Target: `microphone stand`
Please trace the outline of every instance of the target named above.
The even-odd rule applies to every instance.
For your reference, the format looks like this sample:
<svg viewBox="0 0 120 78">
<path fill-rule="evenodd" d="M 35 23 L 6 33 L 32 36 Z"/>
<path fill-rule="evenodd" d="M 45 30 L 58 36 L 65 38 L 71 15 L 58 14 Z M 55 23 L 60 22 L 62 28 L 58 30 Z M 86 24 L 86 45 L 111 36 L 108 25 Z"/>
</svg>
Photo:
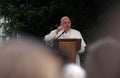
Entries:
<svg viewBox="0 0 120 78">
<path fill-rule="evenodd" d="M 59 36 L 54 39 L 57 39 L 63 35 L 66 31 L 64 30 Z"/>
</svg>

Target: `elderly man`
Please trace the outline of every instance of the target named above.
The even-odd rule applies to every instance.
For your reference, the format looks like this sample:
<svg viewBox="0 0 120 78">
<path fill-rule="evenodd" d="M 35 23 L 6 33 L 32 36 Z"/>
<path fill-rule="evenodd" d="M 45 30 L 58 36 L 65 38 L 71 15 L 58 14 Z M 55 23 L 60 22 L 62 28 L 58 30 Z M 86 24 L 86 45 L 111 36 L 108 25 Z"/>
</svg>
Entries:
<svg viewBox="0 0 120 78">
<path fill-rule="evenodd" d="M 47 35 L 45 37 L 45 42 L 50 45 L 53 46 L 53 43 L 52 43 L 54 39 L 58 38 L 56 39 L 72 38 L 70 39 L 75 38 L 82 39 L 81 46 L 81 48 L 79 52 L 82 53 L 80 52 L 84 52 L 86 45 L 84 41 L 80 32 L 76 30 L 71 28 L 71 21 L 69 17 L 65 16 L 61 18 L 61 21 L 60 26 L 56 27 L 58 28 L 52 31 Z M 80 65 L 79 55 L 75 56 L 78 57 L 76 59 L 76 63 Z"/>
</svg>

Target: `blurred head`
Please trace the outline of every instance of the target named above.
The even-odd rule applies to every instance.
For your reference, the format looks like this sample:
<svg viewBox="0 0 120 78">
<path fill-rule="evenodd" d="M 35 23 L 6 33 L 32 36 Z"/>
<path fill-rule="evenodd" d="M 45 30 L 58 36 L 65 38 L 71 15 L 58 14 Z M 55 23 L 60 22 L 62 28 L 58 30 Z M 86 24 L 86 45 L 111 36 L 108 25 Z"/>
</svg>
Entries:
<svg viewBox="0 0 120 78">
<path fill-rule="evenodd" d="M 54 55 L 52 50 L 51 50 L 44 46 L 43 45 L 32 42 L 30 44 L 30 42 L 13 40 L 9 43 L 1 47 L 0 48 L 0 78 L 61 78 L 61 67 L 62 63 L 61 59 Z"/>
<path fill-rule="evenodd" d="M 85 70 L 81 67 L 75 64 L 69 64 L 65 66 L 63 70 L 63 78 L 87 78 L 85 77 L 86 75 Z"/>
<path fill-rule="evenodd" d="M 120 71 L 120 42 L 114 39 L 113 39 L 107 38 L 109 39 L 103 39 L 96 42 L 89 47 L 87 53 L 88 51 L 87 61 L 86 59 L 85 66 L 86 70 L 87 78 L 120 78 L 120 73 L 119 75 Z"/>
<path fill-rule="evenodd" d="M 61 26 L 63 26 L 63 28 L 67 31 L 71 29 L 71 21 L 69 17 L 65 16 L 61 18 Z"/>
</svg>

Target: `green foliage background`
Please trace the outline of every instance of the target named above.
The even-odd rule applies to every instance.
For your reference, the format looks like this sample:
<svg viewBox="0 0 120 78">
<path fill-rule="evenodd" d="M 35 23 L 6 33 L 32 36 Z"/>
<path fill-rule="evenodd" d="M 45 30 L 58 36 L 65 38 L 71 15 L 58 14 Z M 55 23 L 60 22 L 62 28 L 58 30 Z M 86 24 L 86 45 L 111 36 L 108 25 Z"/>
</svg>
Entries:
<svg viewBox="0 0 120 78">
<path fill-rule="evenodd" d="M 55 29 L 60 22 L 61 17 L 64 16 L 69 16 L 71 19 L 73 28 L 77 29 L 78 30 L 82 33 L 84 38 L 87 43 L 91 42 L 96 34 L 93 32 L 98 28 L 97 26 L 101 20 L 102 16 L 102 15 L 106 9 L 110 8 L 112 3 L 113 3 L 113 0 L 0 0 L 0 16 L 5 18 L 8 22 L 4 24 L 4 29 L 5 29 L 7 34 L 11 34 L 13 32 L 20 32 L 29 33 L 37 36 L 42 38 L 52 30 Z M 92 33 L 92 38 L 91 36 Z"/>
</svg>

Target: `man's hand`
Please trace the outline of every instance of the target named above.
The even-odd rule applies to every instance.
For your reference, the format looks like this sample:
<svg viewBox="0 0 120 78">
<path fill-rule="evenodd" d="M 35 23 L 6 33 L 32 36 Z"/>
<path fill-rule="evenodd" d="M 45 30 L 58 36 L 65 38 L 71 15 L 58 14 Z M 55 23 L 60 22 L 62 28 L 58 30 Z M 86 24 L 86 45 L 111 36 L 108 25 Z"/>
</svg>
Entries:
<svg viewBox="0 0 120 78">
<path fill-rule="evenodd" d="M 56 33 L 57 33 L 62 30 L 63 30 L 63 26 L 58 26 L 58 29 L 57 27 Z"/>
</svg>

